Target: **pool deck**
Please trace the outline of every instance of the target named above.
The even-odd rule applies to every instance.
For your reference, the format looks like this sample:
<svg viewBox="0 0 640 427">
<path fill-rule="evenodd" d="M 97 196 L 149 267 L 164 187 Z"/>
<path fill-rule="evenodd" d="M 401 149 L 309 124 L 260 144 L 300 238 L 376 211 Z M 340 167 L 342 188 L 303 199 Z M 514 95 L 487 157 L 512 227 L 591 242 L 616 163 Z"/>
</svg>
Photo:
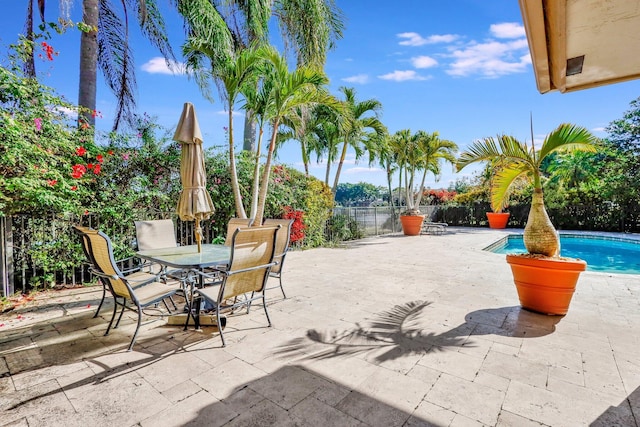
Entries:
<svg viewBox="0 0 640 427">
<path fill-rule="evenodd" d="M 640 426 L 640 276 L 583 272 L 567 316 L 545 316 L 520 309 L 505 256 L 481 250 L 510 231 L 449 227 L 446 234 L 415 236 L 390 235 L 351 242 L 344 248 L 325 248 L 290 252 L 283 271 L 286 300 L 277 288 L 268 290 L 268 308 L 274 326 L 268 329 L 262 306 L 229 317 L 224 348 L 212 327 L 199 332 L 168 325 L 162 317 L 147 316 L 133 352 L 125 352 L 134 326 L 134 316 L 127 314 L 120 327 L 104 338 L 109 312 L 92 319 L 101 292 L 96 288 L 53 292 L 0 317 L 0 426 L 266 426 Z"/>
</svg>

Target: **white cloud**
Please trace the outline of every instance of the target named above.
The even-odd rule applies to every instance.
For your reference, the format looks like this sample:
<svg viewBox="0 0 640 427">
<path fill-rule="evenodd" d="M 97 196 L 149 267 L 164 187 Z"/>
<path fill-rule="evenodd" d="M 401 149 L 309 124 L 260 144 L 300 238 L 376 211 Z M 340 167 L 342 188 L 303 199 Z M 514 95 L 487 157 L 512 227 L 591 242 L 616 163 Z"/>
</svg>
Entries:
<svg viewBox="0 0 640 427">
<path fill-rule="evenodd" d="M 596 132 L 600 133 L 602 132 L 606 132 L 606 128 L 604 127 L 596 127 L 592 129 L 592 132 Z"/>
<path fill-rule="evenodd" d="M 369 82 L 369 76 L 366 74 L 360 74 L 348 77 L 341 79 L 341 80 L 346 82 L 351 83 L 365 84 Z"/>
<path fill-rule="evenodd" d="M 411 46 L 420 46 L 428 44 L 445 43 L 450 43 L 458 39 L 458 36 L 449 34 L 443 35 L 434 35 L 424 38 L 419 34 L 414 32 L 406 32 L 397 34 L 397 38 L 406 39 L 399 42 L 400 45 Z"/>
<path fill-rule="evenodd" d="M 401 82 L 401 81 L 420 80 L 426 80 L 429 78 L 418 75 L 415 70 L 406 70 L 404 71 L 396 70 L 391 73 L 385 74 L 377 77 L 384 80 L 391 80 Z"/>
<path fill-rule="evenodd" d="M 227 115 L 229 114 L 227 110 L 219 110 L 214 113 L 217 115 L 229 116 Z M 235 110 L 234 110 L 232 114 L 233 117 L 244 117 L 244 114 L 239 111 Z"/>
<path fill-rule="evenodd" d="M 486 77 L 498 77 L 503 75 L 525 71 L 527 65 L 532 62 L 528 53 L 528 46 L 526 38 L 523 38 L 507 42 L 489 41 L 482 43 L 472 43 L 461 49 L 454 49 L 450 56 L 455 60 L 451 63 L 447 73 L 454 76 L 468 76 L 474 74 L 479 74 Z"/>
<path fill-rule="evenodd" d="M 63 107 L 57 106 L 53 108 L 53 110 L 59 112 L 72 119 L 77 119 L 78 115 L 78 114 L 77 110 L 66 107 Z"/>
<path fill-rule="evenodd" d="M 177 75 L 186 74 L 186 68 L 184 64 L 179 62 L 170 61 L 171 67 L 170 69 L 167 63 L 164 58 L 160 57 L 154 57 L 142 65 L 141 69 L 151 74 L 160 74 Z"/>
<path fill-rule="evenodd" d="M 344 173 L 347 175 L 362 173 L 375 173 L 386 172 L 382 169 L 377 167 L 353 167 L 351 168 L 345 169 Z"/>
<path fill-rule="evenodd" d="M 414 67 L 419 69 L 424 68 L 429 68 L 437 65 L 438 63 L 436 60 L 431 57 L 427 56 L 417 56 L 419 57 L 415 57 L 411 58 L 411 61 Z"/>
<path fill-rule="evenodd" d="M 493 36 L 497 38 L 518 38 L 525 37 L 526 33 L 524 27 L 518 23 L 501 23 L 499 24 L 492 24 L 490 27 L 490 31 Z"/>
</svg>

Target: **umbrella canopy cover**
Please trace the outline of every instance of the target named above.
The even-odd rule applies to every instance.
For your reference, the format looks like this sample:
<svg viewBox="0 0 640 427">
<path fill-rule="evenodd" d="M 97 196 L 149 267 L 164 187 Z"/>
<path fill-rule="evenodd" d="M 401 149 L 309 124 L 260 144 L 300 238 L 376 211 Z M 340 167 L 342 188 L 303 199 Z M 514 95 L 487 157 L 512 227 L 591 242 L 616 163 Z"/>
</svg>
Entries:
<svg viewBox="0 0 640 427">
<path fill-rule="evenodd" d="M 182 114 L 173 139 L 181 143 L 182 147 L 181 158 L 181 181 L 183 188 L 177 206 L 177 212 L 181 220 L 186 221 L 196 220 L 196 239 L 200 245 L 201 233 L 199 225 L 200 220 L 207 219 L 215 212 L 212 200 L 206 189 L 206 174 L 202 144 L 202 137 L 194 107 L 191 103 L 185 103 Z"/>
</svg>

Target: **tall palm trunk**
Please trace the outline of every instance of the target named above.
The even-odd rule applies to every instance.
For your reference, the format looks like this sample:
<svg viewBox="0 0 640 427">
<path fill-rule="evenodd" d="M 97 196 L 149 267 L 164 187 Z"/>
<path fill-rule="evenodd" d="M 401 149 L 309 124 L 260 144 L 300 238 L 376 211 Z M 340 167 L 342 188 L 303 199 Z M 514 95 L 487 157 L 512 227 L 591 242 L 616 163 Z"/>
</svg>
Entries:
<svg viewBox="0 0 640 427">
<path fill-rule="evenodd" d="M 273 157 L 273 153 L 276 148 L 276 139 L 278 135 L 278 127 L 280 123 L 277 119 L 273 124 L 273 135 L 271 135 L 271 141 L 269 144 L 269 149 L 267 152 L 267 159 L 264 164 L 264 169 L 262 172 L 262 178 L 260 186 L 260 194 L 258 197 L 258 212 L 254 221 L 255 224 L 262 224 L 262 220 L 264 217 L 264 206 L 267 199 L 267 190 L 269 187 L 269 176 L 271 172 L 271 160 Z"/>
<path fill-rule="evenodd" d="M 267 194 L 272 159 L 275 148 L 278 127 L 280 124 L 277 118 L 273 125 L 273 134 L 271 138 L 266 160 L 262 176 L 258 202 L 258 210 L 255 218 L 254 223 L 258 225 L 262 224 L 262 219 L 263 221 Z"/>
<path fill-rule="evenodd" d="M 263 134 L 264 132 L 262 126 L 259 130 L 259 137 L 257 145 L 255 154 L 256 160 L 254 165 L 254 169 L 252 190 L 252 194 L 250 214 L 250 218 L 255 218 L 257 213 L 259 201 L 258 198 L 259 198 L 260 170 L 260 164 L 259 160 L 261 153 L 261 147 Z M 245 128 L 246 131 L 246 125 Z"/>
<path fill-rule="evenodd" d="M 346 157 L 348 145 L 349 145 L 347 140 L 345 140 L 344 143 L 340 159 L 337 167 L 336 174 L 334 178 L 334 183 L 332 188 L 332 192 L 335 199 L 336 191 L 337 193 L 337 188 L 342 167 Z"/>
<path fill-rule="evenodd" d="M 235 156 L 233 137 L 233 110 L 231 105 L 229 105 L 229 154 L 230 163 L 229 168 L 231 179 L 232 190 L 234 197 L 236 212 L 236 216 L 243 219 L 247 217 L 243 204 L 238 181 L 237 174 Z"/>
<path fill-rule="evenodd" d="M 536 188 L 533 193 L 531 206 L 523 236 L 526 249 L 529 253 L 540 254 L 552 257 L 559 255 L 560 246 L 558 234 L 550 220 L 544 205 L 543 192 L 541 188 Z"/>
<path fill-rule="evenodd" d="M 86 32 L 81 32 L 80 61 L 79 91 L 78 98 L 78 104 L 81 108 L 78 118 L 78 122 L 80 126 L 86 123 L 93 127 L 95 124 L 95 118 L 92 112 L 96 110 L 97 78 L 98 48 L 97 31 L 99 15 L 98 0 L 83 0 L 83 20 L 84 24 L 90 26 L 93 30 Z"/>
<path fill-rule="evenodd" d="M 257 132 L 257 124 L 255 120 L 255 114 L 250 110 L 246 110 L 245 118 L 244 123 L 244 132 L 243 139 L 244 137 L 243 150 L 246 151 L 256 151 L 256 145 L 255 147 Z"/>
</svg>

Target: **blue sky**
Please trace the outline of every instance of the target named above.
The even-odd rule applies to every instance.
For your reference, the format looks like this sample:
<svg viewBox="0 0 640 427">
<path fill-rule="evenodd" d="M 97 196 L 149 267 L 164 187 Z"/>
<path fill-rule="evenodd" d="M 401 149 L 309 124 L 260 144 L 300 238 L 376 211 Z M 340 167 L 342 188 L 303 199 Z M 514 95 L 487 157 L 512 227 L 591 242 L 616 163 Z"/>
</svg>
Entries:
<svg viewBox="0 0 640 427">
<path fill-rule="evenodd" d="M 402 129 L 438 131 L 441 137 L 455 142 L 463 149 L 474 140 L 505 132 L 523 140 L 530 140 L 529 116 L 533 115 L 535 140 L 540 140 L 560 123 L 568 122 L 584 126 L 600 137 L 607 136 L 603 129 L 613 120 L 621 118 L 632 100 L 640 96 L 640 80 L 565 94 L 555 92 L 542 95 L 537 91 L 518 2 L 514 0 L 458 0 L 454 1 L 404 0 L 394 6 L 380 0 L 336 0 L 346 16 L 345 36 L 329 54 L 326 69 L 332 92 L 337 95 L 339 86 L 355 87 L 359 100 L 374 98 L 383 104 L 381 119 L 391 133 Z M 219 98 L 212 104 L 201 96 L 196 84 L 185 75 L 170 74 L 157 52 L 139 34 L 136 27 L 131 25 L 138 84 L 138 111 L 157 117 L 160 124 L 170 128 L 176 126 L 184 101 L 195 104 L 206 146 L 222 146 L 226 143 L 223 131 L 227 118 Z M 72 101 L 77 101 L 79 36 L 75 30 L 52 39 L 51 43 L 59 53 L 53 62 L 38 62 L 36 66 L 44 82 Z M 22 31 L 27 1 L 4 1 L 0 27 L 0 42 L 3 47 L 13 42 Z M 357 163 L 350 152 L 339 182 L 368 182 L 378 185 L 386 185 L 385 171 L 368 165 L 366 158 Z M 168 0 L 158 0 L 165 13 L 171 43 L 177 56 L 184 38 L 182 24 L 176 12 L 168 8 Z M 108 89 L 102 85 L 98 88 L 98 109 L 103 114 L 97 126 L 109 130 L 114 115 L 115 101 Z M 458 175 L 447 164 L 438 182 L 429 174 L 426 184 L 433 188 L 446 187 L 458 178 L 473 174 L 477 169 L 468 168 Z M 298 145 L 290 141 L 279 153 L 280 162 L 302 169 Z M 57 2 L 49 2 L 46 19 L 55 20 L 59 13 Z M 324 180 L 325 165 L 313 163 L 310 172 Z M 81 11 L 79 0 L 71 8 L 71 18 L 78 22 Z M 243 117 L 238 115 L 234 124 L 238 130 L 242 128 Z"/>
</svg>

